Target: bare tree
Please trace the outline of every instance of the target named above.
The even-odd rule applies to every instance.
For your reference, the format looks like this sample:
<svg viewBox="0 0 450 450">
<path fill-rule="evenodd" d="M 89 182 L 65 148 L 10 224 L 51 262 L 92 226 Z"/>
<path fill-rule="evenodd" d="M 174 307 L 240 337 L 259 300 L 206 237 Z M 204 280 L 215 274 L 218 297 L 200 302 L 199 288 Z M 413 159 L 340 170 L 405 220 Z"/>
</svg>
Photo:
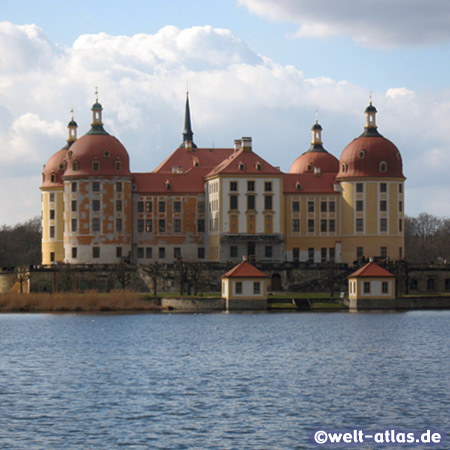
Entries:
<svg viewBox="0 0 450 450">
<path fill-rule="evenodd" d="M 23 284 L 28 281 L 30 276 L 28 267 L 23 265 L 19 265 L 21 266 L 17 266 L 16 270 L 17 278 L 19 282 L 20 289 L 20 293 L 23 293 Z"/>
<path fill-rule="evenodd" d="M 140 270 L 142 270 L 145 274 L 147 276 L 152 280 L 153 288 L 153 294 L 157 296 L 157 287 L 159 279 L 163 276 L 163 269 L 161 265 L 156 261 L 152 262 L 145 266 L 143 265 L 139 266 Z"/>
<path fill-rule="evenodd" d="M 130 266 L 123 262 L 118 263 L 113 266 L 114 279 L 120 284 L 122 289 L 126 290 L 131 283 L 133 278 L 133 274 Z"/>
</svg>

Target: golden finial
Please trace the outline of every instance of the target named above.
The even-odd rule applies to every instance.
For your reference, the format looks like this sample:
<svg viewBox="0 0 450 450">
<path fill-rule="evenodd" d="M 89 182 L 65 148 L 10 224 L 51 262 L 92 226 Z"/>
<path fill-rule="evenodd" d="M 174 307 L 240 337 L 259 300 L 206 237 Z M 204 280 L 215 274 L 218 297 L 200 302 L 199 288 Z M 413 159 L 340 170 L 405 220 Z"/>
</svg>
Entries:
<svg viewBox="0 0 450 450">
<path fill-rule="evenodd" d="M 70 112 L 71 114 L 71 120 L 74 120 L 74 109 L 72 105 Z"/>
<path fill-rule="evenodd" d="M 372 90 L 370 90 L 370 95 L 369 96 L 370 102 L 369 102 L 371 106 L 372 104 Z"/>
<path fill-rule="evenodd" d="M 318 109 L 316 109 L 316 115 L 315 113 L 316 116 L 315 123 L 318 124 Z"/>
<path fill-rule="evenodd" d="M 98 103 L 98 86 L 96 86 L 95 89 L 96 102 Z"/>
</svg>

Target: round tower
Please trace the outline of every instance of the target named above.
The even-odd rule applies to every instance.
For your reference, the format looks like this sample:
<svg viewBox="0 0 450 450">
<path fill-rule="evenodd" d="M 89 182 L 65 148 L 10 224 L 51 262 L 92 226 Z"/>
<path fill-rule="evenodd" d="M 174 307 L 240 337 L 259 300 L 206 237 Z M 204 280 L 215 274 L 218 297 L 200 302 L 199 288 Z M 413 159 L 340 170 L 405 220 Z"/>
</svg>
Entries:
<svg viewBox="0 0 450 450">
<path fill-rule="evenodd" d="M 131 254 L 132 219 L 132 178 L 129 168 L 129 155 L 120 141 L 105 131 L 102 120 L 102 107 L 97 98 L 92 108 L 93 119 L 90 130 L 76 141 L 67 153 L 67 166 L 63 176 L 65 237 L 64 238 L 65 261 L 74 264 L 106 264 L 114 261 L 119 262 Z"/>
<path fill-rule="evenodd" d="M 339 171 L 337 177 L 342 189 L 342 201 L 341 218 L 343 243 L 342 254 L 342 261 L 350 263 L 356 260 L 363 261 L 371 257 L 385 259 L 398 260 L 404 257 L 404 180 L 401 155 L 397 147 L 378 132 L 376 121 L 376 110 L 371 101 L 365 111 L 366 117 L 366 123 L 364 132 L 347 146 L 342 153 L 339 163 Z"/>
<path fill-rule="evenodd" d="M 63 197 L 64 189 L 62 177 L 66 168 L 66 160 L 67 154 L 72 145 L 77 139 L 77 124 L 72 116 L 71 120 L 68 124 L 68 137 L 66 145 L 52 156 L 44 167 L 42 184 L 40 188 L 42 193 L 41 197 L 42 211 L 42 264 L 46 265 L 58 262 L 63 262 L 65 258 L 64 251 L 64 210 Z"/>
</svg>

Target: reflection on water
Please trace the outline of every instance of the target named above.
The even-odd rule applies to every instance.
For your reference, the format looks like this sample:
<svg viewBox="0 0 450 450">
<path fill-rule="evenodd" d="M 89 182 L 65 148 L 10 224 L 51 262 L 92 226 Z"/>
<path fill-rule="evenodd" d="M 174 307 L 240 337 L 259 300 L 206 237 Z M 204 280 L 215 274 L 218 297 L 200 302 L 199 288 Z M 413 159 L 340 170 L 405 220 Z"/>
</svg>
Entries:
<svg viewBox="0 0 450 450">
<path fill-rule="evenodd" d="M 381 430 L 394 427 L 420 431 L 430 428 L 446 432 L 450 430 L 449 357 L 450 339 L 448 331 L 450 311 L 386 314 L 292 313 L 288 314 L 60 315 L 0 315 L 0 448 L 33 450 L 42 449 L 221 449 L 284 450 L 317 448 L 310 438 L 316 428 Z"/>
</svg>

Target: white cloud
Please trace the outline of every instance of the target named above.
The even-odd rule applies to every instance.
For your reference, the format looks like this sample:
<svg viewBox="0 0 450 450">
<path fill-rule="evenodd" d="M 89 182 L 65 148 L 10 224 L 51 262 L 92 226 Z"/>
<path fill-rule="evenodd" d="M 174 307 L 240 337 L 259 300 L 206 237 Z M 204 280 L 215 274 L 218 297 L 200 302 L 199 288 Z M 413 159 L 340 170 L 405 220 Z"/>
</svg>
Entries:
<svg viewBox="0 0 450 450">
<path fill-rule="evenodd" d="M 10 202 L 0 202 L 0 223 L 15 223 L 40 213 L 39 184 L 42 165 L 65 144 L 70 107 L 74 106 L 79 136 L 88 131 L 91 121 L 90 107 L 94 101 L 94 87 L 98 85 L 106 129 L 121 140 L 130 153 L 132 171 L 151 171 L 182 142 L 185 85 L 189 79 L 194 140 L 200 146 L 232 147 L 234 138 L 253 136 L 256 151 L 275 165 L 287 171 L 295 158 L 309 147 L 311 126 L 318 108 L 326 148 L 338 157 L 345 146 L 363 131 L 365 120 L 363 112 L 368 102 L 369 93 L 358 85 L 325 77 L 307 79 L 299 68 L 277 64 L 263 55 L 256 54 L 248 45 L 228 30 L 200 27 L 181 30 L 171 26 L 149 35 L 115 36 L 104 34 L 79 36 L 72 48 L 63 48 L 51 42 L 42 30 L 35 26 L 17 26 L 3 22 L 0 26 L 0 59 L 12 47 L 17 53 L 0 74 L 0 198 L 8 196 Z M 418 94 L 404 87 L 393 87 L 383 93 L 374 92 L 373 101 L 379 111 L 378 121 L 380 132 L 398 145 L 403 155 L 409 184 L 427 189 L 431 182 L 441 182 L 443 191 L 450 185 L 444 164 L 424 164 L 423 156 L 432 147 L 431 161 L 445 160 L 450 146 L 447 123 L 450 116 L 450 93 Z M 418 197 L 407 207 L 414 213 L 427 210 L 428 203 Z M 35 62 L 29 66 L 24 63 L 32 52 Z M 35 197 L 37 202 L 26 203 L 24 199 Z"/>
<path fill-rule="evenodd" d="M 441 44 L 450 42 L 450 29 L 448 25 L 450 18 L 450 9 L 447 1 L 411 0 L 343 0 L 339 1 L 333 0 L 239 0 L 240 4 L 244 5 L 254 13 L 272 20 L 291 22 L 300 26 L 297 36 L 327 37 L 341 35 L 348 36 L 355 41 L 373 47 L 392 47 Z"/>
</svg>

